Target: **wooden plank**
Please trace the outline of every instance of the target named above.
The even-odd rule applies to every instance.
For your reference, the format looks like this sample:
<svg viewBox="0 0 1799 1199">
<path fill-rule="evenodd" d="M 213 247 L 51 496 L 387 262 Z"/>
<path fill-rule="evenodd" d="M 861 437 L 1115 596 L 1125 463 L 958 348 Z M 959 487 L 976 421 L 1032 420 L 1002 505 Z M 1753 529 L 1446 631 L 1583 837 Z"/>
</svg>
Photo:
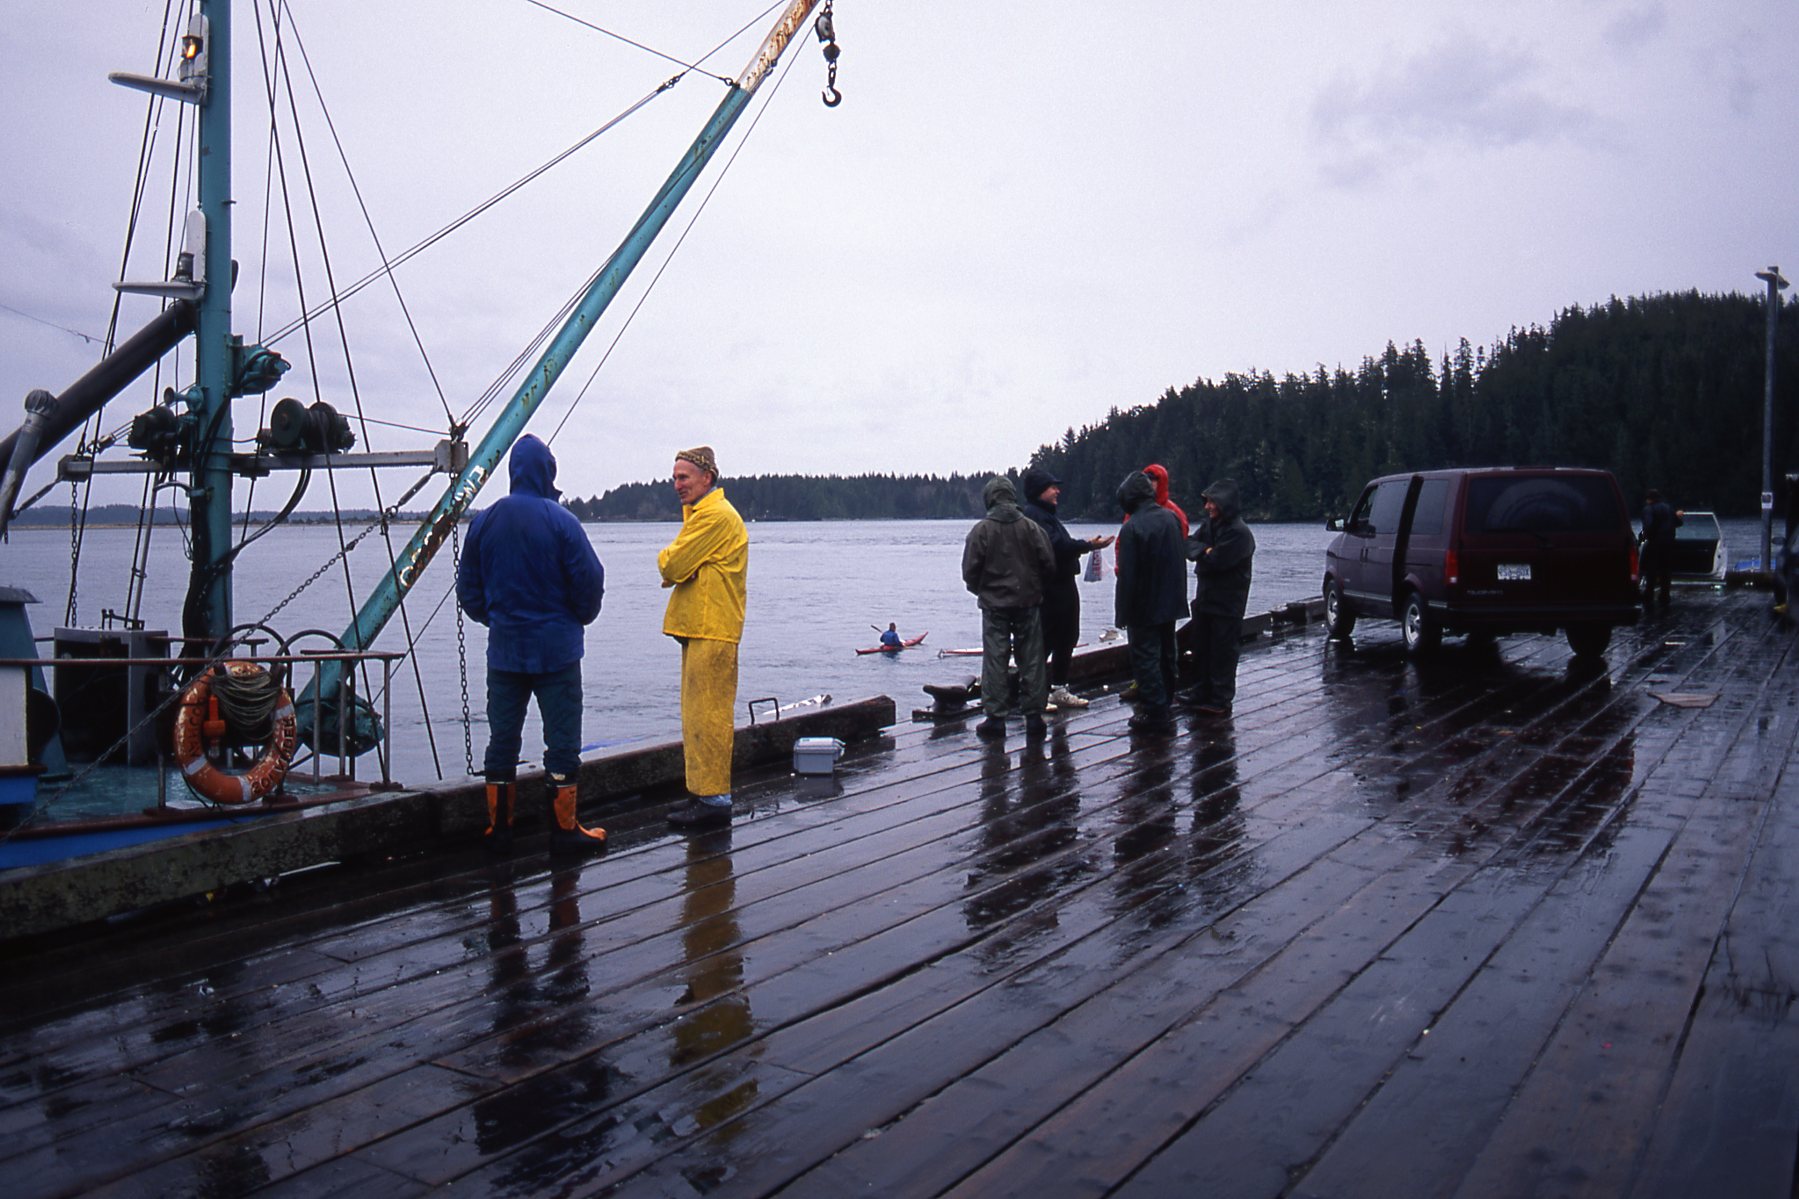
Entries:
<svg viewBox="0 0 1799 1199">
<path fill-rule="evenodd" d="M 933 1046 L 927 1046 L 921 1051 L 915 1051 L 907 1055 L 908 1060 L 916 1060 L 920 1059 L 933 1060 L 942 1055 L 932 1052 Z M 893 1088 L 887 1084 L 888 1080 L 883 1080 L 883 1085 L 861 1089 L 871 1093 L 879 1094 L 885 1097 L 891 1094 Z M 982 1022 L 979 1026 L 980 1033 L 987 1033 L 991 1031 L 991 1022 Z M 968 1043 L 979 1038 L 960 1037 L 951 1039 L 957 1043 Z M 983 1118 L 983 1122 L 991 1122 L 991 1112 Z M 892 1130 L 883 1133 L 883 1139 L 892 1135 Z M 882 1177 L 887 1177 L 890 1171 L 879 1171 Z M 953 1057 L 948 1065 L 955 1068 L 956 1063 Z M 665 1172 L 666 1167 L 658 1166 L 658 1172 Z M 1109 1012 L 1106 1019 L 1115 1019 Z M 798 1130 L 793 1130 L 794 1135 L 801 1135 Z M 737 1132 L 733 1130 L 732 1137 L 739 1136 Z M 772 1138 L 777 1141 L 784 1138 L 778 1137 Z"/>
<path fill-rule="evenodd" d="M 1711 960 L 1701 997 L 1680 1051 L 1674 1076 L 1651 1130 L 1648 1149 L 1632 1193 L 1657 1199 L 1706 1193 L 1741 1195 L 1788 1195 L 1795 1190 L 1794 1145 L 1799 1142 L 1799 1086 L 1795 1082 L 1795 1062 L 1799 1062 L 1799 1018 L 1794 1002 L 1799 993 L 1799 885 L 1791 865 L 1799 860 L 1799 763 L 1789 752 L 1751 858 L 1748 873 Z"/>
<path fill-rule="evenodd" d="M 1621 1193 L 1638 1170 L 1656 1107 L 1664 1092 L 1713 947 L 1745 869 L 1756 826 L 1736 805 L 1719 802 L 1709 786 L 1665 858 L 1648 878 L 1639 899 L 1517 1092 L 1508 1116 L 1475 1159 L 1458 1193 L 1477 1196 L 1499 1186 L 1544 1190 L 1576 1187 L 1596 1193 Z M 1700 712 L 1693 723 L 1695 738 L 1732 720 L 1740 723 L 1725 758 L 1762 752 L 1751 726 L 1724 705 Z"/>
<path fill-rule="evenodd" d="M 1609 958 L 1650 1002 L 1629 1008 L 1636 1027 L 1674 1047 L 1645 1057 L 1652 1119 L 1589 1115 L 1591 1128 L 1625 1147 L 1595 1177 L 1648 1193 L 1678 1173 L 1679 1140 L 1729 1110 L 1725 1087 L 1767 1097 L 1770 1120 L 1710 1149 L 1761 1181 L 1795 1118 L 1753 1046 L 1785 1048 L 1787 1030 L 1708 1003 L 1682 1009 L 1660 976 L 1711 966 L 1706 996 L 1760 993 L 1714 944 L 1754 942 L 1787 978 L 1791 843 L 1777 822 L 1730 839 L 1725 817 L 1768 809 L 1770 745 L 1792 746 L 1791 716 L 1760 699 L 1787 651 L 1750 603 L 1731 598 L 1621 636 L 1605 670 L 1566 669 L 1566 648 L 1545 637 L 1414 667 L 1381 638 L 1346 649 L 1298 636 L 1247 657 L 1235 720 L 1189 723 L 1175 743 L 1131 739 L 1116 701 L 1065 717 L 1043 745 L 985 746 L 960 726 L 897 729 L 891 749 L 842 769 L 825 803 L 770 775 L 745 784 L 753 813 L 724 834 L 678 842 L 651 832 L 575 872 L 490 871 L 474 858 L 359 872 L 335 914 L 325 879 L 219 920 L 183 919 L 92 943 L 121 951 L 86 992 L 74 949 L 46 957 L 49 998 L 15 974 L 0 985 L 26 1002 L 0 1021 L 0 1158 L 46 1192 L 106 1180 L 179 1192 L 207 1179 L 398 1193 L 435 1181 L 495 1192 L 836 1190 L 841 1183 L 1076 1193 L 1085 1179 L 1150 1187 L 1156 1166 L 1213 1136 L 1233 1183 L 1296 1185 L 1386 1179 L 1353 1163 L 1408 1160 L 1441 1179 L 1510 1091 L 1536 1088 L 1570 1023 L 1555 1024 L 1593 943 L 1619 931 Z M 1655 706 L 1648 688 L 1715 686 L 1720 702 L 1699 713 Z M 1195 1077 L 1211 1095 L 1169 1127 L 1168 1099 Z M 1431 1038 L 1405 1038 L 1399 1001 L 1434 1010 Z M 1443 1132 L 1426 1143 L 1414 1122 L 1435 1118 Z M 1733 856 L 1743 895 L 1728 906 Z M 1649 882 L 1627 914 L 1633 874 Z M 1528 1117 L 1503 1109 L 1500 1133 Z"/>
</svg>

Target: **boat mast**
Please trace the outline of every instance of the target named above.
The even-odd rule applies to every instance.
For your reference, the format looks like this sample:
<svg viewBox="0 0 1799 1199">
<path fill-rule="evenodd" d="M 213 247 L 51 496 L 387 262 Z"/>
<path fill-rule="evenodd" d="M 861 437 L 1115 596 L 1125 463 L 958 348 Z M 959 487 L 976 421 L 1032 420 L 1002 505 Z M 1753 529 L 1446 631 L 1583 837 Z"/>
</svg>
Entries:
<svg viewBox="0 0 1799 1199">
<path fill-rule="evenodd" d="M 231 0 L 200 0 L 206 43 L 200 50 L 217 69 L 209 71 L 199 113 L 199 203 L 205 227 L 203 277 L 208 282 L 199 299 L 196 326 L 196 381 L 190 399 L 197 434 L 193 449 L 193 487 L 190 504 L 193 547 L 189 600 L 183 631 L 188 637 L 211 642 L 223 637 L 233 626 L 231 562 L 232 476 L 231 468 L 234 347 L 231 302 L 233 282 L 231 211 Z"/>
<path fill-rule="evenodd" d="M 192 544 L 190 581 L 183 613 L 183 636 L 208 648 L 233 628 L 231 558 L 233 398 L 253 388 L 267 390 L 288 365 L 259 347 L 257 369 L 246 373 L 243 342 L 231 332 L 234 265 L 232 258 L 231 87 L 231 0 L 200 0 L 180 43 L 177 80 L 119 72 L 108 73 L 112 82 L 197 108 L 198 209 L 189 218 L 174 278 L 154 283 L 116 282 L 117 291 L 189 302 L 194 306 L 195 380 L 183 395 L 187 410 L 190 481 L 188 492 Z"/>
<path fill-rule="evenodd" d="M 801 31 L 819 0 L 791 0 L 740 78 L 728 88 L 724 99 L 534 366 L 463 469 L 396 559 L 396 564 L 381 581 L 341 637 L 347 649 L 368 648 L 482 488 L 590 332 L 690 188 L 795 35 Z M 319 695 L 332 695 L 338 686 L 342 664 L 327 661 L 321 671 Z"/>
</svg>

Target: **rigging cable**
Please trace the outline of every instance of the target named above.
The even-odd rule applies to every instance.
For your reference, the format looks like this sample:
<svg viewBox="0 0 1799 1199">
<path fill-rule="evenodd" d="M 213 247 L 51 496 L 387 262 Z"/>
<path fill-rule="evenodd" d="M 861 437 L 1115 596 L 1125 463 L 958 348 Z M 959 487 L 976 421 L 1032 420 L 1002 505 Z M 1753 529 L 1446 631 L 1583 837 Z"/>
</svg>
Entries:
<svg viewBox="0 0 1799 1199">
<path fill-rule="evenodd" d="M 674 76 L 550 159 L 394 257 L 347 286 L 344 291 L 323 301 L 316 310 L 302 310 L 302 315 L 278 329 L 264 341 L 270 346 L 290 335 L 293 331 L 342 303 L 479 216 L 610 131 L 680 81 L 681 76 Z"/>
<path fill-rule="evenodd" d="M 152 96 L 147 102 L 120 263 L 120 278 L 126 277 L 148 187 L 149 168 L 160 126 L 161 100 Z M 79 579 L 86 522 L 92 495 L 92 475 L 84 488 L 71 478 L 70 545 L 70 578 L 64 618 L 67 625 L 77 625 L 79 613 Z M 103 437 L 100 432 L 105 405 L 101 403 L 89 419 L 84 417 L 74 453 L 94 458 L 117 437 Z M 155 74 L 160 76 L 166 66 L 164 51 L 172 53 L 175 42 L 171 35 L 175 0 L 167 0 L 156 55 Z M 101 340 L 101 361 L 113 352 L 123 296 L 115 292 L 105 335 Z M 175 177 L 178 179 L 184 112 L 177 116 L 175 171 L 171 187 L 171 223 Z M 133 570 L 142 567 L 134 555 Z M 165 245 L 165 274 L 169 254 Z M 161 366 L 158 362 L 156 378 L 160 378 Z M 38 495 L 48 492 L 48 485 Z"/>
<path fill-rule="evenodd" d="M 702 70 L 697 63 L 690 63 L 579 17 L 538 0 L 525 0 L 525 2 L 558 16 L 682 67 L 686 70 L 698 70 L 729 86 L 734 84 L 733 79 Z"/>
<path fill-rule="evenodd" d="M 288 13 L 287 29 L 298 51 L 313 93 L 350 187 L 378 256 L 386 263 L 387 255 L 337 130 L 290 7 L 285 0 L 280 0 L 279 7 Z M 442 386 L 396 276 L 389 270 L 385 274 L 448 422 L 453 426 L 455 422 Z M 280 20 L 272 16 L 276 31 L 276 55 L 279 62 L 286 63 Z M 280 69 L 281 76 L 287 80 L 290 108 L 293 103 L 292 80 L 289 70 Z M 335 289 L 327 259 L 327 281 Z M 297 112 L 295 115 L 296 138 L 299 138 Z M 363 430 L 366 445 L 368 430 Z"/>
<path fill-rule="evenodd" d="M 795 55 L 790 57 L 752 119 L 662 262 L 562 416 L 545 442 L 551 444 L 585 396 L 598 374 L 673 260 L 758 126 L 799 57 Z"/>
<path fill-rule="evenodd" d="M 494 379 L 469 409 L 465 419 L 471 424 L 507 390 L 508 382 L 536 357 L 542 345 L 554 335 L 596 280 L 610 269 L 617 256 L 616 248 L 565 300 L 561 307 L 548 319 L 533 338 L 520 352 Z M 741 34 L 779 6 L 777 2 L 716 45 L 699 61 L 704 62 L 721 51 Z M 652 201 L 652 207 L 675 185 L 673 179 L 664 183 Z M 664 84 L 664 89 L 678 81 L 678 77 Z M 771 93 L 778 90 L 778 83 Z"/>
<path fill-rule="evenodd" d="M 103 337 L 89 334 L 73 328 L 50 321 L 6 304 L 0 302 L 0 311 L 4 311 L 43 326 L 70 334 L 88 344 L 103 344 Z"/>
<path fill-rule="evenodd" d="M 686 71 L 664 82 L 550 159 L 444 226 L 326 300 L 314 311 L 302 310 L 302 315 L 264 339 L 264 344 L 273 345 L 307 322 L 323 314 L 328 308 L 342 303 L 372 283 L 457 230 L 566 160 L 635 114 L 651 101 L 679 83 Z M 780 5 L 778 0 L 760 14 L 720 41 L 694 64 L 707 62 Z M 508 379 L 529 360 L 528 350 L 503 372 L 484 395 L 498 393 Z M 733 81 L 714 75 L 729 86 Z M 541 344 L 542 337 L 532 344 Z"/>
<path fill-rule="evenodd" d="M 301 129 L 291 72 L 282 67 L 287 58 L 281 49 L 283 42 L 283 26 L 277 13 L 271 11 L 271 19 L 277 48 L 273 65 L 273 74 L 269 74 L 269 63 L 265 53 L 265 76 L 272 108 L 281 93 L 285 92 L 296 145 L 299 155 L 299 166 L 312 212 L 313 232 L 317 240 L 328 293 L 336 293 L 331 255 L 327 246 L 317 192 L 312 175 L 306 141 Z M 413 669 L 433 760 L 441 778 L 442 773 L 434 734 L 430 727 L 429 702 L 416 652 L 416 643 L 406 606 L 403 602 L 397 606 L 407 647 L 407 657 Z M 358 415 L 362 415 L 362 403 L 347 331 L 341 306 L 335 304 L 331 309 L 336 326 L 349 386 Z M 340 549 L 345 545 L 341 503 L 336 484 L 336 472 L 327 470 L 327 478 L 332 498 Z M 348 567 L 347 550 L 344 550 L 343 575 L 347 598 L 352 612 L 358 607 L 353 580 Z M 383 521 L 381 527 L 388 554 L 390 572 L 397 568 L 397 550 L 393 543 L 390 522 Z M 286 26 L 300 47 L 303 62 L 305 57 L 304 46 L 291 19 L 292 12 L 284 2 L 273 7 L 287 12 L 290 19 Z M 378 472 L 371 467 L 369 471 L 377 507 L 385 511 Z M 314 364 L 313 377 L 314 394 L 318 395 L 318 377 L 309 324 L 306 341 L 309 361 Z M 364 694 L 368 692 L 370 685 L 366 663 L 361 665 Z M 299 274 L 297 251 L 295 257 L 296 279 Z M 285 168 L 281 171 L 285 195 Z M 365 423 L 363 433 L 366 445 L 367 428 Z M 290 213 L 290 244 L 292 240 L 291 217 Z M 448 416 L 447 401 L 444 407 Z"/>
<path fill-rule="evenodd" d="M 147 103 L 145 125 L 125 243 L 121 253 L 120 278 L 128 278 L 129 262 L 144 199 L 147 194 L 148 173 L 163 110 L 163 98 L 152 96 Z M 147 578 L 155 514 L 141 503 L 133 547 L 125 607 L 128 618 L 135 619 L 141 610 L 144 582 Z M 186 105 L 176 104 L 176 125 L 162 260 L 163 277 L 169 276 L 178 220 L 182 154 L 186 141 L 187 118 Z M 159 40 L 155 72 L 158 77 L 174 61 L 176 41 L 171 32 L 174 3 L 170 0 L 165 6 L 162 36 Z M 101 404 L 93 414 L 94 439 L 89 452 L 95 459 L 103 448 L 115 444 L 120 434 L 100 435 L 105 403 Z M 124 294 L 115 292 L 107 330 L 105 353 L 110 354 L 115 345 Z M 162 365 L 159 357 L 150 383 L 153 396 L 161 379 Z M 144 496 L 146 501 L 154 496 L 154 479 L 146 476 Z M 191 180 L 188 189 L 191 200 Z"/>
</svg>

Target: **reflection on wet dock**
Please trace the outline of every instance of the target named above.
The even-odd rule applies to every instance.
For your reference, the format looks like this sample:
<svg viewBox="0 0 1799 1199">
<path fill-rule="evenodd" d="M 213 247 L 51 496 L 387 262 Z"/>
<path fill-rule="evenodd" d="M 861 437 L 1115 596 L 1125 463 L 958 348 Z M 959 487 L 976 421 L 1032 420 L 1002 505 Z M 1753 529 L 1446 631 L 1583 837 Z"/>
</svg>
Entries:
<svg viewBox="0 0 1799 1199">
<path fill-rule="evenodd" d="M 0 1151 L 9 1194 L 411 1194 L 447 1185 L 481 1195 L 1501 1195 L 1790 1196 L 1799 1136 L 1799 1031 L 1791 1012 L 1799 970 L 1799 840 L 1793 635 L 1769 621 L 1763 595 L 1702 593 L 1617 638 L 1601 666 L 1572 662 L 1561 639 L 1525 636 L 1483 648 L 1453 644 L 1419 667 L 1380 629 L 1350 646 L 1299 633 L 1245 655 L 1234 718 L 1186 718 L 1175 740 L 1133 738 L 1115 699 L 1054 719 L 1048 741 L 982 744 L 967 721 L 899 728 L 825 779 L 753 775 L 733 828 L 685 841 L 662 832 L 652 811 L 618 826 L 609 857 L 552 873 L 538 844 L 499 868 L 470 853 L 287 880 L 264 900 L 146 922 L 10 961 L 0 988 Z"/>
</svg>

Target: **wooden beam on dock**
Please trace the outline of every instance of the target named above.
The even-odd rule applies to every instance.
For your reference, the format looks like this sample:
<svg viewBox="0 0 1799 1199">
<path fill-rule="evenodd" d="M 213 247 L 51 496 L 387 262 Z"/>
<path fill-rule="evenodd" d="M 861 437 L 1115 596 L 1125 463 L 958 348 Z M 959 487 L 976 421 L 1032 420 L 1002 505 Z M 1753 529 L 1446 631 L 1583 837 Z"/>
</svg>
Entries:
<svg viewBox="0 0 1799 1199">
<path fill-rule="evenodd" d="M 216 828 L 39 866 L 23 866 L 0 872 L 0 941 L 37 936 L 169 902 L 216 893 L 330 863 L 403 854 L 476 839 L 487 822 L 483 781 L 475 779 L 410 790 L 365 795 L 296 812 L 275 812 L 230 828 Z M 894 721 L 894 703 L 890 697 L 877 696 L 742 726 L 737 729 L 732 765 L 739 770 L 785 760 L 799 737 L 835 737 L 849 743 L 865 741 Z M 578 781 L 583 806 L 668 802 L 671 796 L 657 792 L 679 783 L 685 769 L 680 741 L 614 748 L 583 760 Z M 527 835 L 544 825 L 543 805 L 526 799 L 518 808 L 518 830 Z M 530 798 L 541 785 L 542 771 L 521 774 L 520 793 Z"/>
</svg>

